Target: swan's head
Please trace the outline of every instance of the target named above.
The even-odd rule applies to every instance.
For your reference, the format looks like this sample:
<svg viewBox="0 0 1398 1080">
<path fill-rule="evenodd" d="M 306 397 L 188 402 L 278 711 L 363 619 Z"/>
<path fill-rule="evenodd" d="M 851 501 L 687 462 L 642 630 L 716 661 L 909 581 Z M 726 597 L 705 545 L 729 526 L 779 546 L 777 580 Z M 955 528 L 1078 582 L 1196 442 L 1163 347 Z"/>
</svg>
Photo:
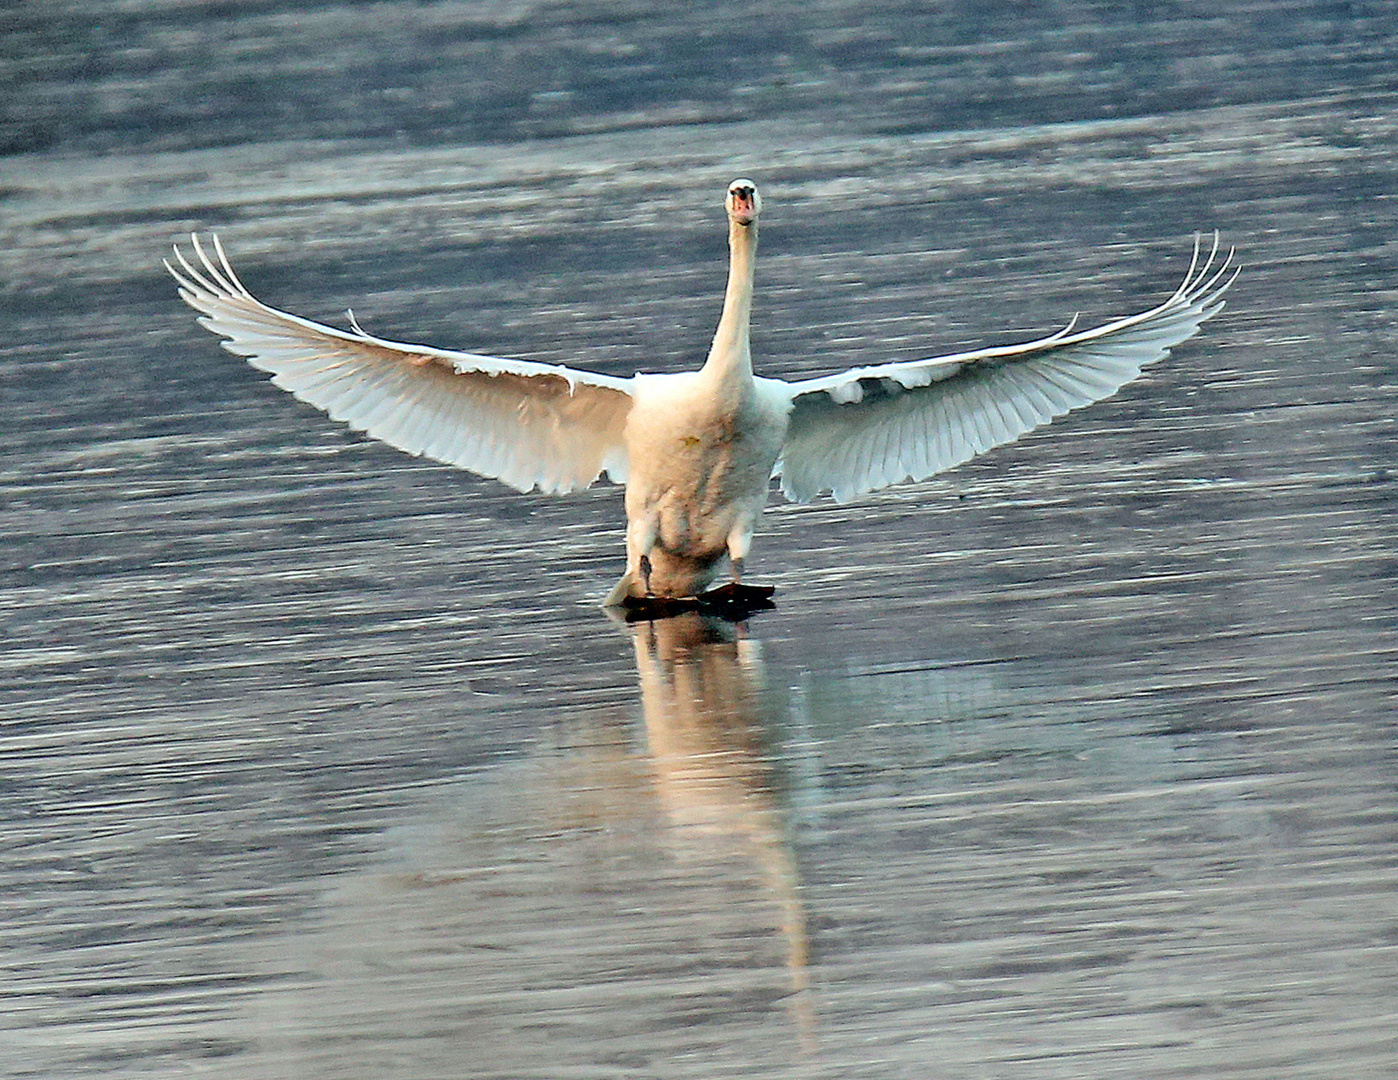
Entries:
<svg viewBox="0 0 1398 1080">
<path fill-rule="evenodd" d="M 726 208 L 730 219 L 740 225 L 750 226 L 756 223 L 761 207 L 761 199 L 755 184 L 750 180 L 742 178 L 733 181 L 728 187 L 726 199 Z"/>
</svg>

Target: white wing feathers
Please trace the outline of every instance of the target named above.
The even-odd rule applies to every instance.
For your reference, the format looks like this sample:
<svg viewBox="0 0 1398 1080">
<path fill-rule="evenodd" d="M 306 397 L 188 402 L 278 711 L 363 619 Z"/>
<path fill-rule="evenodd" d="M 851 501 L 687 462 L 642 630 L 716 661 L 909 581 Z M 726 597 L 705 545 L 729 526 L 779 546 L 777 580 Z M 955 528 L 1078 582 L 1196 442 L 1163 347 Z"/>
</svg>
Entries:
<svg viewBox="0 0 1398 1080">
<path fill-rule="evenodd" d="M 926 360 L 855 369 L 838 375 L 788 384 L 793 403 L 787 437 L 774 473 L 781 473 L 783 490 L 790 499 L 805 502 L 828 488 L 838 501 L 906 479 L 922 479 L 955 466 L 995 446 L 1006 443 L 1068 411 L 1108 397 L 1188 338 L 1223 307 L 1222 296 L 1237 273 L 1230 275 L 1231 251 L 1215 269 L 1218 235 L 1201 267 L 1199 240 L 1183 283 L 1165 303 L 1142 313 L 1074 334 L 1073 324 L 1048 337 L 1017 345 L 985 349 Z"/>
<path fill-rule="evenodd" d="M 272 308 L 255 299 L 236 277 L 215 235 L 214 260 L 194 236 L 192 244 L 201 268 L 194 267 L 176 247 L 177 268 L 166 262 L 184 300 L 203 314 L 199 323 L 225 338 L 224 348 L 274 375 L 273 383 L 342 421 L 396 447 L 499 479 L 521 491 L 561 492 L 586 487 L 604 471 L 616 482 L 625 482 L 628 463 L 622 435 L 631 404 L 630 381 L 551 365 L 397 343 L 364 334 L 350 315 L 353 332 L 345 332 Z"/>
<path fill-rule="evenodd" d="M 635 381 L 548 365 L 393 342 L 365 334 L 350 315 L 352 332 L 341 331 L 270 307 L 255 299 L 236 277 L 215 235 L 212 256 L 193 239 L 198 268 L 176 247 L 177 268 L 166 262 L 184 300 L 201 313 L 200 324 L 225 338 L 223 347 L 273 375 L 273 383 L 353 427 L 399 448 L 494 477 L 523 491 L 563 492 L 588 486 L 603 473 L 624 484 L 629 464 L 624 435 Z M 1077 333 L 1074 324 L 1039 340 L 918 361 L 872 366 L 796 383 L 758 379 L 774 402 L 791 402 L 789 428 L 774 472 L 788 498 L 804 502 L 829 489 L 839 501 L 906 479 L 922 479 L 954 466 L 1070 411 L 1109 396 L 1194 333 L 1224 306 L 1222 296 L 1232 283 L 1230 251 L 1217 267 L 1218 237 L 1201 265 L 1198 238 L 1189 270 L 1177 291 L 1156 308 Z"/>
</svg>

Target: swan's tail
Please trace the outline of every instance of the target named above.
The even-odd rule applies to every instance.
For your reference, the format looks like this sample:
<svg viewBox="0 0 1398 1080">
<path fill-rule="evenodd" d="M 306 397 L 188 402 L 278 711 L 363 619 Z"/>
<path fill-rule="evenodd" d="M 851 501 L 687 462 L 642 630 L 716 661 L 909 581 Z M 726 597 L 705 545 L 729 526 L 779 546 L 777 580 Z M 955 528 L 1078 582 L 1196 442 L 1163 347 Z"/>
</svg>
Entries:
<svg viewBox="0 0 1398 1080">
<path fill-rule="evenodd" d="M 624 605 L 626 600 L 634 594 L 634 588 L 636 584 L 636 578 L 632 571 L 628 570 L 619 580 L 603 602 L 603 607 L 619 607 Z"/>
</svg>

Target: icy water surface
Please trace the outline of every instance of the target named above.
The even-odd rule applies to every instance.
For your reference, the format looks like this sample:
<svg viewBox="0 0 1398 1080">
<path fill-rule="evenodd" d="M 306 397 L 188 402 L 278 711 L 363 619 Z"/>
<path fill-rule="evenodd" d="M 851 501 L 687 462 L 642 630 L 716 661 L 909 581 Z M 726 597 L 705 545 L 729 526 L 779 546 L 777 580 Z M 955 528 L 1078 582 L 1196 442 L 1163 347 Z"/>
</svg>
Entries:
<svg viewBox="0 0 1398 1080">
<path fill-rule="evenodd" d="M 441 3 L 29 3 L 2 18 L 0 120 L 0 615 L 0 1076 L 409 1077 L 1354 1078 L 1398 1073 L 1398 791 L 1394 790 L 1395 278 L 1398 23 L 1387 5 L 1237 4 L 1131 16 L 1089 5 L 933 6 Z M 339 324 L 346 306 L 379 335 L 625 373 L 696 365 L 713 331 L 725 272 L 721 192 L 739 174 L 757 179 L 766 197 L 754 344 L 763 372 L 793 376 L 995 342 L 1144 308 L 1183 275 L 1193 231 L 1219 228 L 1246 267 L 1221 318 L 1123 394 L 945 476 L 844 505 L 771 506 L 751 574 L 778 587 L 778 609 L 739 627 L 690 618 L 623 627 L 595 607 L 622 567 L 621 498 L 614 488 L 549 500 L 410 458 L 342 431 L 218 348 L 178 300 L 158 261 L 190 229 L 218 229 L 245 281 L 268 302 Z"/>
</svg>

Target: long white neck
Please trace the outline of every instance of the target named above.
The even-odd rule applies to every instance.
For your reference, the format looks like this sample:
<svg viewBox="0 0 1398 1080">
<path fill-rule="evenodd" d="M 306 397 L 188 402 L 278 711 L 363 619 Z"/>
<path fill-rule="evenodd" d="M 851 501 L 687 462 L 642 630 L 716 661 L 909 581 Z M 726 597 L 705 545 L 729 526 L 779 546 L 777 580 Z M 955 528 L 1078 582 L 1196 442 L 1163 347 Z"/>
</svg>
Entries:
<svg viewBox="0 0 1398 1080">
<path fill-rule="evenodd" d="M 703 372 L 720 379 L 750 380 L 752 376 L 749 334 L 751 305 L 754 279 L 754 260 L 757 243 L 757 224 L 743 225 L 730 218 L 729 229 L 730 266 L 722 313 Z"/>
</svg>

